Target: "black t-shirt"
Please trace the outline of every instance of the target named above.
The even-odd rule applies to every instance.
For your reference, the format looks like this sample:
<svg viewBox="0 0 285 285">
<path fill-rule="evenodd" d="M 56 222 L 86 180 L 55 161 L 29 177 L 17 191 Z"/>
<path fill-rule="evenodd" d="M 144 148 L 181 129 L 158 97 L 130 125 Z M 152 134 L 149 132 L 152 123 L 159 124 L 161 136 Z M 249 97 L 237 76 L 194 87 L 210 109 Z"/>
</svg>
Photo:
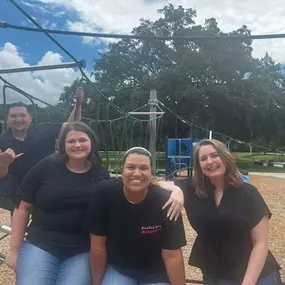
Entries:
<svg viewBox="0 0 285 285">
<path fill-rule="evenodd" d="M 140 204 L 131 204 L 125 197 L 123 190 L 123 183 L 121 179 L 113 179 L 98 183 L 89 207 L 84 225 L 85 229 L 94 235 L 107 236 L 107 257 L 108 263 L 122 273 L 135 278 L 142 282 L 163 282 L 168 280 L 163 260 L 161 256 L 161 250 L 164 249 L 174 250 L 183 247 L 186 243 L 183 224 L 181 216 L 176 222 L 170 221 L 167 217 L 167 210 L 162 210 L 162 207 L 169 198 L 169 192 L 157 186 L 150 186 L 146 197 Z"/>
<path fill-rule="evenodd" d="M 21 200 L 34 205 L 34 210 L 32 216 L 32 221 L 28 229 L 28 233 L 27 240 L 33 244 L 57 256 L 62 258 L 75 255 L 89 250 L 89 234 L 83 229 L 82 225 L 92 193 L 94 184 L 105 179 L 109 179 L 109 175 L 106 169 L 99 166 L 95 166 L 85 173 L 74 173 L 69 170 L 64 163 L 54 161 L 51 157 L 47 157 L 34 166 L 27 174 L 23 180 L 19 192 Z"/>
<path fill-rule="evenodd" d="M 59 134 L 62 124 L 41 123 L 36 126 L 30 128 L 24 141 L 20 141 L 14 137 L 10 129 L 4 134 L 0 136 L 0 148 L 4 153 L 8 148 L 12 148 L 16 154 L 24 153 L 24 155 L 15 160 L 9 167 L 7 177 L 0 179 L 0 195 L 3 196 L 12 195 L 16 193 L 17 189 L 25 175 L 35 164 L 43 158 L 49 155 L 55 151 L 55 141 Z"/>
<path fill-rule="evenodd" d="M 271 214 L 265 202 L 259 192 L 254 186 L 245 183 L 239 187 L 231 187 L 224 190 L 223 196 L 219 206 L 216 205 L 213 191 L 209 191 L 208 198 L 199 198 L 196 194 L 193 186 L 190 181 L 185 179 L 176 181 L 176 184 L 182 188 L 185 196 L 185 207 L 189 221 L 191 225 L 198 235 L 194 243 L 190 257 L 189 264 L 200 268 L 205 276 L 212 278 L 223 278 L 236 280 L 240 282 L 244 276 L 248 263 L 251 251 L 253 246 L 251 238 L 251 231 L 262 219 L 265 216 L 271 217 Z M 261 276 L 265 276 L 275 270 L 280 268 L 270 251 L 269 252 Z"/>
</svg>

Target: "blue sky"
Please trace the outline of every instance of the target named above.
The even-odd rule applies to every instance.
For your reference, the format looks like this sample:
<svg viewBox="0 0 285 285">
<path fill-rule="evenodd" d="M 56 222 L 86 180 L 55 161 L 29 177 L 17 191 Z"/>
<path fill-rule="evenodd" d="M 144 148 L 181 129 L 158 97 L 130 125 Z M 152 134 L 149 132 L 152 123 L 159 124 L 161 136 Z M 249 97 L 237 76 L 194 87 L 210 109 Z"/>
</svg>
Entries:
<svg viewBox="0 0 285 285">
<path fill-rule="evenodd" d="M 44 27 L 67 30 L 115 33 L 130 33 L 133 28 L 139 24 L 139 18 L 145 18 L 153 20 L 158 18 L 157 10 L 162 8 L 172 1 L 165 0 L 54 0 L 17 0 L 18 4 Z M 206 18 L 215 17 L 221 29 L 226 32 L 240 28 L 244 23 L 255 34 L 285 33 L 285 0 L 238 0 L 221 0 L 217 1 L 209 0 L 174 0 L 175 5 L 181 5 L 185 8 L 193 8 L 197 10 L 196 23 L 203 24 Z M 5 29 L 0 29 L 0 69 L 40 64 L 55 64 L 72 61 L 62 51 L 43 34 Z M 79 75 L 76 69 L 65 69 L 67 70 L 46 71 L 31 73 L 21 73 L 3 76 L 8 80 L 33 95 L 52 103 L 56 103 L 64 87 L 72 83 Z M 91 71 L 93 58 L 98 56 L 98 51 L 106 49 L 107 44 L 106 40 L 100 41 L 88 38 L 64 36 L 56 35 L 56 39 L 74 55 L 78 60 L 85 59 L 88 67 L 87 71 Z M 267 51 L 275 61 L 285 63 L 285 39 L 256 41 L 253 45 L 255 57 L 263 57 Z M 0 0 L 0 19 L 12 24 L 33 26 L 9 1 Z M 15 96 L 11 96 L 11 100 L 17 100 Z"/>
<path fill-rule="evenodd" d="M 7 41 L 12 43 L 18 47 L 21 54 L 29 64 L 34 65 L 40 61 L 44 53 L 51 50 L 62 55 L 64 62 L 72 61 L 69 57 L 64 54 L 54 43 L 43 34 L 39 33 L 28 32 L 9 29 L 0 29 L 0 46 L 2 47 Z M 26 4 L 22 6 L 25 10 L 27 12 L 35 18 L 39 24 L 45 27 L 52 28 L 66 29 L 66 20 L 77 20 L 77 14 L 72 11 L 63 10 L 62 8 L 58 7 L 53 8 L 51 13 L 45 12 L 43 14 L 44 5 L 38 4 L 42 9 L 34 9 Z M 82 37 L 53 35 L 57 40 L 79 60 L 85 59 L 88 64 L 88 69 L 92 69 L 92 62 L 93 58 L 98 56 L 98 49 L 104 48 L 106 45 L 100 45 L 96 46 L 82 44 Z M 8 1 L 1 1 L 0 18 L 11 24 L 18 25 L 22 25 L 34 27 L 35 26 Z"/>
</svg>

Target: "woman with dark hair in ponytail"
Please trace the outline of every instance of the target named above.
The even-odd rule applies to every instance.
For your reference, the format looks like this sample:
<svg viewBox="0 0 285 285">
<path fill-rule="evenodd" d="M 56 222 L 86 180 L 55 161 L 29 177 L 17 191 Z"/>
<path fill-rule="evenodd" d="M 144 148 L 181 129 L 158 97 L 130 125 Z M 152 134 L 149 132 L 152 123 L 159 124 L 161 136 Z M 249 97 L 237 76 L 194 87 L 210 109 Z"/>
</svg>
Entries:
<svg viewBox="0 0 285 285">
<path fill-rule="evenodd" d="M 165 206 L 170 197 L 170 193 L 161 187 L 152 178 L 152 157 L 149 151 L 141 147 L 135 147 L 128 150 L 124 156 L 122 166 L 122 178 L 100 182 L 97 186 L 88 208 L 84 227 L 90 233 L 91 243 L 90 258 L 92 274 L 92 285 L 185 285 L 185 277 L 183 257 L 181 249 L 186 243 L 182 218 L 179 214 L 172 220 L 168 219 L 169 208 Z"/>
</svg>

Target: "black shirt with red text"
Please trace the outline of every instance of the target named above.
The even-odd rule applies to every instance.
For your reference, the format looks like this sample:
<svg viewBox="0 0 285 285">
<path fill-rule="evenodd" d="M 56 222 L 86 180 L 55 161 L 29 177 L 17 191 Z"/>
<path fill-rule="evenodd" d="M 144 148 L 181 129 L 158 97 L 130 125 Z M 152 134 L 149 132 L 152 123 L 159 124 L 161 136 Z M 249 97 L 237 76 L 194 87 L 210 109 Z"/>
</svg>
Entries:
<svg viewBox="0 0 285 285">
<path fill-rule="evenodd" d="M 150 186 L 146 197 L 140 204 L 133 204 L 128 202 L 124 195 L 122 179 L 110 179 L 112 180 L 100 182 L 97 186 L 90 204 L 84 226 L 87 231 L 94 235 L 107 236 L 107 259 L 109 264 L 122 273 L 138 279 L 142 282 L 158 282 L 167 281 L 167 276 L 163 260 L 161 255 L 162 249 L 174 250 L 183 247 L 186 243 L 183 224 L 181 216 L 176 222 L 170 221 L 167 217 L 167 210 L 162 210 L 162 207 L 169 198 L 170 193 L 160 187 L 154 186 Z M 148 280 L 149 277 L 152 276 L 152 280 Z"/>
</svg>

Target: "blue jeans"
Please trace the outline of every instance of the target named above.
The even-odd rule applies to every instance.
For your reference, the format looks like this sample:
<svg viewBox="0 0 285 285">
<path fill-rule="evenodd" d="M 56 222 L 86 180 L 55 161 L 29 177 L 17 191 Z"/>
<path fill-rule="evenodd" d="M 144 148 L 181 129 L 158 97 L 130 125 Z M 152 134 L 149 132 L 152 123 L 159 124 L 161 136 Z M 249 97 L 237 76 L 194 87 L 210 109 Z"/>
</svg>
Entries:
<svg viewBox="0 0 285 285">
<path fill-rule="evenodd" d="M 91 285 L 91 273 L 89 259 L 89 253 L 83 253 L 67 259 L 61 260 L 36 246 L 28 242 L 23 242 L 18 257 L 16 269 L 16 285 L 87 285 Z"/>
<path fill-rule="evenodd" d="M 256 285 L 281 285 L 281 279 L 279 271 L 275 271 L 273 272 L 267 276 L 263 277 L 264 278 L 259 279 Z M 239 285 L 240 283 L 228 280 L 220 280 L 216 281 L 210 280 L 204 280 L 204 285 Z"/>
<path fill-rule="evenodd" d="M 124 275 L 120 273 L 111 266 L 108 266 L 106 269 L 101 285 L 170 285 L 170 283 L 140 283 L 136 280 L 128 276 Z"/>
</svg>

